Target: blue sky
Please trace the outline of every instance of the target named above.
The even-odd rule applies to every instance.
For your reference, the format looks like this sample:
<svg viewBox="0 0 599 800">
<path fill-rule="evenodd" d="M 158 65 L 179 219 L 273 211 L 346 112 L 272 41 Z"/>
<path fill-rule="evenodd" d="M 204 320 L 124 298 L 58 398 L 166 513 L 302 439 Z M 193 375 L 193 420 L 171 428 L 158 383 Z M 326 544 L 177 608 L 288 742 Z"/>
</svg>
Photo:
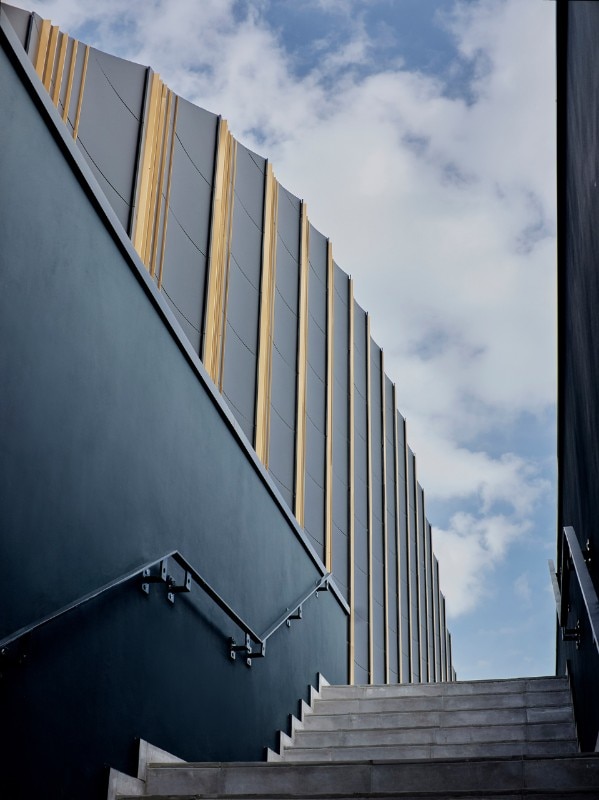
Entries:
<svg viewBox="0 0 599 800">
<path fill-rule="evenodd" d="M 372 334 L 384 349 L 386 370 L 397 384 L 400 411 L 408 417 L 408 440 L 415 451 L 446 592 L 458 676 L 465 679 L 553 673 L 555 617 L 546 563 L 553 556 L 555 533 L 555 381 L 556 377 L 554 4 L 543 0 L 256 0 L 104 0 L 31 0 L 28 6 L 93 45 L 153 67 L 177 93 L 227 118 L 235 136 L 273 161 L 276 176 L 287 189 L 307 200 L 310 221 L 333 241 L 335 260 L 354 277 L 356 299 L 371 312 Z"/>
</svg>

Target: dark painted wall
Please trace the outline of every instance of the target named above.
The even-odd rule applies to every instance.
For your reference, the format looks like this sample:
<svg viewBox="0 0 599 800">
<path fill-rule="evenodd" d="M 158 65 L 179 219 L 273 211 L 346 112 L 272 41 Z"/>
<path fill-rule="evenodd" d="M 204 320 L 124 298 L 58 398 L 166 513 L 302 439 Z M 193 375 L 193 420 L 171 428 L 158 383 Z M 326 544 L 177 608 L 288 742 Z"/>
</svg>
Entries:
<svg viewBox="0 0 599 800">
<path fill-rule="evenodd" d="M 0 409 L 1 637 L 133 568 L 177 547 L 259 633 L 320 576 L 289 516 L 281 508 L 261 467 L 245 445 L 230 414 L 205 383 L 203 368 L 164 321 L 172 318 L 125 239 L 110 223 L 110 208 L 89 190 L 86 164 L 59 130 L 57 113 L 30 88 L 15 58 L 0 51 L 0 173 L 2 180 L 0 199 L 0 378 L 3 389 Z M 235 632 L 197 591 L 170 607 L 158 590 L 147 599 L 136 585 L 127 585 L 33 636 L 23 645 L 29 657 L 23 666 L 4 667 L 0 690 L 3 748 L 2 790 L 12 797 L 102 797 L 102 764 L 133 770 L 131 754 L 135 735 L 191 759 L 258 759 L 319 669 L 333 682 L 347 681 L 347 617 L 332 591 L 305 605 L 304 620 L 274 636 L 266 658 L 250 668 L 227 659 L 226 637 Z M 19 775 L 19 787 L 11 787 L 12 775 Z"/>
<path fill-rule="evenodd" d="M 591 2 L 557 3 L 558 25 L 558 279 L 559 346 L 558 433 L 559 491 L 558 532 L 565 526 L 572 525 L 582 546 L 589 540 L 593 556 L 599 551 L 599 314 L 599 191 L 598 187 L 599 143 L 599 5 Z M 579 733 L 584 749 L 594 749 L 599 727 L 599 658 L 589 633 L 580 596 L 573 587 L 571 623 L 578 617 L 583 627 L 581 647 L 577 650 L 573 643 L 558 641 L 557 670 L 562 674 L 568 664 L 572 675 Z M 599 589 L 599 560 L 594 556 L 588 565 L 595 587 Z"/>
</svg>

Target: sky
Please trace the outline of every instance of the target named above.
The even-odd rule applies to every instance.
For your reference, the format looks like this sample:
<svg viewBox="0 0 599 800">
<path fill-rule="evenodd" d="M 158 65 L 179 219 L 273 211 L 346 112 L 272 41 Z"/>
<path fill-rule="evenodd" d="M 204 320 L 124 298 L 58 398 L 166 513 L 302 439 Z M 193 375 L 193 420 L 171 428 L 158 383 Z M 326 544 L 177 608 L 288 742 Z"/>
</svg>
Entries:
<svg viewBox="0 0 599 800">
<path fill-rule="evenodd" d="M 310 222 L 332 240 L 335 261 L 354 278 L 354 296 L 371 314 L 371 332 L 384 351 L 386 371 L 396 384 L 399 409 L 407 418 L 408 440 L 417 457 L 418 479 L 424 488 L 452 633 L 454 665 L 461 680 L 554 673 L 555 613 L 546 560 L 553 557 L 556 526 L 556 256 L 554 3 L 547 0 L 114 0 L 13 0 L 59 25 L 61 29 L 103 50 L 153 67 L 176 93 L 226 118 L 236 139 L 270 159 L 279 182 L 307 203 Z"/>
</svg>

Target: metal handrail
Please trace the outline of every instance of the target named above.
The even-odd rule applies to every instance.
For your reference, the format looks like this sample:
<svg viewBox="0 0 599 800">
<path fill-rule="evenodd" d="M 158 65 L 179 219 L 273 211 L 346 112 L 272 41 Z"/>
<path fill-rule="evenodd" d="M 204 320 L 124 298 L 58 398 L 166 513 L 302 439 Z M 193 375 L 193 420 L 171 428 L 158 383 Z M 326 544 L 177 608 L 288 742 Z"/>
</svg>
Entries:
<svg viewBox="0 0 599 800">
<path fill-rule="evenodd" d="M 177 551 L 171 551 L 160 558 L 142 565 L 84 595 L 55 611 L 21 628 L 0 640 L 0 655 L 6 655 L 8 646 L 55 620 L 80 607 L 97 597 L 137 577 L 142 577 L 142 590 L 148 595 L 152 583 L 161 582 L 167 585 L 167 599 L 173 604 L 177 592 L 190 592 L 192 579 L 211 599 L 245 634 L 245 644 L 237 644 L 233 637 L 228 640 L 230 658 L 235 659 L 238 652 L 246 655 L 246 662 L 250 667 L 253 658 L 265 656 L 267 640 L 286 622 L 289 626 L 292 619 L 302 619 L 302 605 L 314 595 L 329 589 L 330 573 L 326 573 L 301 596 L 292 606 L 287 608 L 262 635 L 258 635 L 181 554 Z M 171 559 L 185 571 L 183 583 L 178 583 L 168 571 L 168 566 Z M 152 572 L 158 565 L 160 568 L 158 573 Z M 258 646 L 257 650 L 252 649 L 252 643 Z"/>
<path fill-rule="evenodd" d="M 565 592 L 564 579 L 569 571 L 567 567 L 568 556 L 564 553 L 563 542 L 567 545 L 569 556 L 569 561 L 572 565 L 579 585 L 589 622 L 593 640 L 599 653 L 599 600 L 587 566 L 587 562 L 572 526 L 565 526 L 563 530 L 562 545 L 560 549 L 561 563 L 559 572 L 556 571 L 553 561 L 549 561 L 549 566 L 557 608 L 558 623 L 562 631 L 562 638 L 575 640 L 578 647 L 580 643 L 580 626 L 579 621 L 574 629 L 565 627 L 567 622 L 567 611 L 564 607 L 564 596 Z"/>
</svg>

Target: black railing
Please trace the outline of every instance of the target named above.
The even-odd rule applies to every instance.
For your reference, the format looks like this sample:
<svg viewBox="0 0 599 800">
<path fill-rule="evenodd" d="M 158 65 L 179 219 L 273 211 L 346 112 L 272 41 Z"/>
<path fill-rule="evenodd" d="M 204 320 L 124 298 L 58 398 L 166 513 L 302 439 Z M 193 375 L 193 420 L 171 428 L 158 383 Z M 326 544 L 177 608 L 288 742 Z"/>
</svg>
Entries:
<svg viewBox="0 0 599 800">
<path fill-rule="evenodd" d="M 238 653 L 245 657 L 247 665 L 251 667 L 252 659 L 266 656 L 266 641 L 283 625 L 291 626 L 291 620 L 302 619 L 303 605 L 314 595 L 318 596 L 318 592 L 328 590 L 331 577 L 330 573 L 326 573 L 276 619 L 262 635 L 258 635 L 243 619 L 178 551 L 173 551 L 156 560 L 145 564 L 84 595 L 54 612 L 14 632 L 0 641 L 0 656 L 8 655 L 12 645 L 28 635 L 96 598 L 137 577 L 141 577 L 141 590 L 149 595 L 151 584 L 162 583 L 166 588 L 166 599 L 173 604 L 177 593 L 190 592 L 193 582 L 208 595 L 211 599 L 245 635 L 244 643 L 239 645 L 233 637 L 228 639 L 228 654 L 234 660 Z M 175 578 L 169 570 L 171 563 L 177 564 L 182 572 L 182 579 Z"/>
<path fill-rule="evenodd" d="M 573 526 L 563 527 L 563 533 L 558 546 L 558 570 L 556 570 L 553 561 L 549 560 L 549 567 L 556 603 L 557 616 L 563 639 L 575 641 L 578 649 L 581 643 L 581 630 L 580 619 L 577 620 L 574 626 L 568 626 L 568 619 L 570 608 L 567 598 L 569 597 L 569 584 L 571 573 L 575 574 L 580 590 L 586 611 L 593 640 L 599 653 L 599 601 L 587 565 L 590 561 L 590 547 L 588 542 L 584 552 L 578 541 Z"/>
</svg>

